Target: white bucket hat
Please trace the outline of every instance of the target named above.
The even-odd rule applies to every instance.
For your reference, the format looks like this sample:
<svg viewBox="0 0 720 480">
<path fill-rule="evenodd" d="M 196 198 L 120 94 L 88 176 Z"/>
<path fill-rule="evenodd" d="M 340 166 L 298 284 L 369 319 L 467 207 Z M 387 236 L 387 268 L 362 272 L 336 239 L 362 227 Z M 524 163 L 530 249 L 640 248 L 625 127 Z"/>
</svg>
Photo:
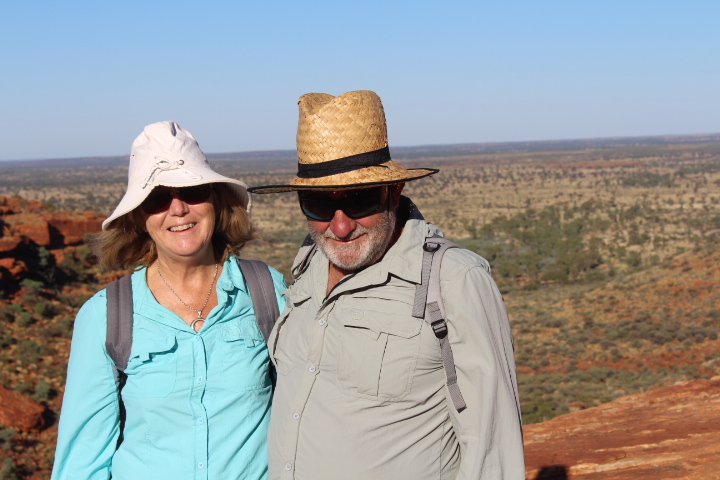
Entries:
<svg viewBox="0 0 720 480">
<path fill-rule="evenodd" d="M 173 121 L 163 121 L 146 126 L 142 134 L 137 137 L 132 145 L 128 173 L 128 186 L 125 194 L 112 214 L 101 224 L 104 230 L 115 219 L 130 212 L 139 206 L 156 186 L 184 187 L 221 182 L 228 184 L 249 213 L 251 203 L 246 184 L 219 174 L 212 170 L 206 158 L 192 134 Z"/>
</svg>

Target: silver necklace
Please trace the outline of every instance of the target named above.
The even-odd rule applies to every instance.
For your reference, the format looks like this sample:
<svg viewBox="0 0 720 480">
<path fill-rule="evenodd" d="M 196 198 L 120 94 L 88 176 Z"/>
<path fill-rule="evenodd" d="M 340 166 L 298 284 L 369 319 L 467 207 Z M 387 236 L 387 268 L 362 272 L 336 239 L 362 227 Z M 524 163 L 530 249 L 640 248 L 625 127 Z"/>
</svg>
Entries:
<svg viewBox="0 0 720 480">
<path fill-rule="evenodd" d="M 218 263 L 215 264 L 215 269 L 214 276 L 212 281 L 205 301 L 202 308 L 198 310 L 187 304 L 177 293 L 170 285 L 162 274 L 160 269 L 159 262 L 156 264 L 157 268 L 158 274 L 165 284 L 181 303 L 193 311 L 196 312 L 198 317 L 192 321 L 190 325 L 193 330 L 195 330 L 195 324 L 198 322 L 205 322 L 206 318 L 203 318 L 202 313 L 209 301 L 215 281 L 217 277 L 218 269 Z"/>
</svg>

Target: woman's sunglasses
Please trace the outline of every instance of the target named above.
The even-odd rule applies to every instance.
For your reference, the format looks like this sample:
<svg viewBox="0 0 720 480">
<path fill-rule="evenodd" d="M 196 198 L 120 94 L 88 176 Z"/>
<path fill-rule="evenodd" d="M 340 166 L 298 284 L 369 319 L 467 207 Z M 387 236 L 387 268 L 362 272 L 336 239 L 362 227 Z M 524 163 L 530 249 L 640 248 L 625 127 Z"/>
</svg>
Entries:
<svg viewBox="0 0 720 480">
<path fill-rule="evenodd" d="M 387 188 L 383 187 L 372 188 L 349 191 L 338 198 L 333 195 L 304 191 L 298 192 L 300 206 L 303 213 L 309 220 L 326 222 L 332 220 L 337 210 L 341 210 L 346 216 L 352 219 L 359 219 L 377 213 L 385 208 L 387 201 Z"/>
<path fill-rule="evenodd" d="M 162 212 L 168 209 L 172 201 L 175 196 L 185 203 L 193 205 L 207 201 L 210 197 L 212 190 L 212 186 L 208 184 L 195 186 L 178 188 L 160 186 L 155 188 L 141 204 L 141 208 L 146 214 L 151 215 Z"/>
</svg>

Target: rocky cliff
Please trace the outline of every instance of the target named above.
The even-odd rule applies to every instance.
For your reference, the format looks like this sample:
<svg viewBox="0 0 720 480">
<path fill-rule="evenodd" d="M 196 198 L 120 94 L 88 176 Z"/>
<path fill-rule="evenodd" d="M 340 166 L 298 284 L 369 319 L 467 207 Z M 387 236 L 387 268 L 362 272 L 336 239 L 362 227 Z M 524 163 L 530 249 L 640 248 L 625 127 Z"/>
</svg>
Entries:
<svg viewBox="0 0 720 480">
<path fill-rule="evenodd" d="M 26 257 L 28 248 L 45 247 L 53 256 L 58 264 L 63 260 L 65 248 L 83 244 L 89 234 L 99 232 L 105 217 L 93 211 L 77 212 L 63 212 L 49 211 L 44 204 L 38 201 L 0 196 L 0 283 L 17 282 L 29 268 Z"/>
<path fill-rule="evenodd" d="M 664 480 L 668 479 L 699 480 L 720 479 L 720 376 L 712 379 L 682 382 L 645 393 L 627 396 L 600 406 L 560 416 L 545 422 L 524 427 L 527 480 L 551 479 L 560 480 L 620 480 L 641 479 Z"/>
</svg>

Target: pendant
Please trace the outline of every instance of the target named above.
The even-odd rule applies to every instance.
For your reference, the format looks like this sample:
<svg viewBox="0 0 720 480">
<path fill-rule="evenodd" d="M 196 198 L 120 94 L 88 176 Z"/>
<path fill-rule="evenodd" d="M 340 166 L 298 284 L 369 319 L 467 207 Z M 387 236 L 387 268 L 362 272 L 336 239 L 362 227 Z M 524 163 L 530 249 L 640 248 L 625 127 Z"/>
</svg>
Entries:
<svg viewBox="0 0 720 480">
<path fill-rule="evenodd" d="M 205 322 L 205 319 L 201 317 L 196 318 L 198 319 L 193 320 L 191 324 L 190 325 L 193 330 L 197 332 L 202 328 L 202 325 L 200 325 L 196 330 L 195 326 L 197 322 Z"/>
</svg>

